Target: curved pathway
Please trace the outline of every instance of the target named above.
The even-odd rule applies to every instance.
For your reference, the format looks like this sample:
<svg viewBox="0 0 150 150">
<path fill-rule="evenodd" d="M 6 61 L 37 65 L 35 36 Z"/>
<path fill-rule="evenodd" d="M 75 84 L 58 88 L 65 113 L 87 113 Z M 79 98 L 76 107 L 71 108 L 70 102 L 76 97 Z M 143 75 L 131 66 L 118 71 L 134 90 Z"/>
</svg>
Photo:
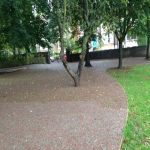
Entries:
<svg viewBox="0 0 150 150">
<path fill-rule="evenodd" d="M 64 69 L 61 63 L 54 63 L 47 65 L 35 65 L 27 66 L 27 69 L 16 72 L 0 75 L 0 150 L 18 150 L 16 149 L 24 150 L 119 150 L 122 136 L 122 130 L 124 126 L 127 113 L 127 103 L 126 96 L 122 88 L 114 79 L 107 75 L 105 71 L 108 68 L 117 66 L 118 60 L 101 60 L 99 61 L 92 61 L 93 68 L 84 68 L 83 75 L 81 82 L 81 86 L 77 88 L 73 87 L 73 81 Z M 129 58 L 123 60 L 123 63 L 127 65 L 141 63 L 148 63 L 142 58 Z M 75 63 L 71 63 L 72 68 L 76 71 L 77 64 Z"/>
</svg>

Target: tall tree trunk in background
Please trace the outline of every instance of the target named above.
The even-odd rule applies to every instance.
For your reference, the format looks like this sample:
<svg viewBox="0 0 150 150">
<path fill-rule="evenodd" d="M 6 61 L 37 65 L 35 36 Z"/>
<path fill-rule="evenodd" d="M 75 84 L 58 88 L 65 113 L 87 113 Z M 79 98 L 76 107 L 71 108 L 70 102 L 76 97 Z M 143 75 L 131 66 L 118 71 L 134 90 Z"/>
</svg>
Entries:
<svg viewBox="0 0 150 150">
<path fill-rule="evenodd" d="M 13 57 L 16 58 L 16 48 L 17 47 L 13 46 Z"/>
<path fill-rule="evenodd" d="M 20 48 L 18 48 L 18 53 L 19 59 L 21 54 L 20 52 Z"/>
<path fill-rule="evenodd" d="M 85 67 L 92 67 L 91 63 L 90 62 L 89 47 L 88 41 L 86 45 L 87 48 L 85 58 Z"/>
<path fill-rule="evenodd" d="M 118 69 L 122 69 L 122 43 L 123 41 L 121 37 L 119 40 L 119 60 Z"/>
<path fill-rule="evenodd" d="M 29 62 L 29 58 L 28 54 L 30 53 L 30 49 L 29 46 L 25 46 L 26 54 L 26 63 L 28 66 Z"/>
<path fill-rule="evenodd" d="M 149 59 L 150 57 L 150 36 L 148 34 L 147 39 L 147 46 L 146 55 L 146 59 Z"/>
<path fill-rule="evenodd" d="M 47 59 L 48 63 L 50 64 L 51 63 L 50 58 L 50 50 L 48 48 Z"/>
<path fill-rule="evenodd" d="M 150 57 L 150 35 L 149 34 L 150 30 L 149 32 L 150 28 L 150 22 L 148 16 L 147 18 L 147 28 L 148 32 L 147 39 L 147 46 L 146 55 L 146 59 L 149 59 Z"/>
</svg>

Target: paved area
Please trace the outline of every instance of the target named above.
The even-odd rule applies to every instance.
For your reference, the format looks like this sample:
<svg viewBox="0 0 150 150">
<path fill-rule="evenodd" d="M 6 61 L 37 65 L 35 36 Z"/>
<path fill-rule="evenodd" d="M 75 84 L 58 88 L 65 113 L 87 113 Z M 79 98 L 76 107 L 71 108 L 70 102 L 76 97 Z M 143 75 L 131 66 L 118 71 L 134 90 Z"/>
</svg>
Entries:
<svg viewBox="0 0 150 150">
<path fill-rule="evenodd" d="M 31 65 L 17 72 L 6 73 L 0 74 L 0 150 L 119 150 L 122 137 L 122 130 L 124 126 L 127 113 L 127 103 L 126 96 L 122 88 L 116 81 L 106 74 L 106 69 L 112 67 L 116 67 L 118 63 L 118 60 L 101 60 L 97 61 L 92 61 L 93 68 L 84 68 L 83 75 L 81 82 L 81 86 L 77 88 L 73 87 L 73 81 L 64 69 L 61 63 L 54 63 L 47 65 Z M 134 64 L 149 63 L 143 58 L 128 58 L 123 60 L 123 65 L 130 65 Z M 76 71 L 77 64 L 72 62 L 70 65 Z"/>
</svg>

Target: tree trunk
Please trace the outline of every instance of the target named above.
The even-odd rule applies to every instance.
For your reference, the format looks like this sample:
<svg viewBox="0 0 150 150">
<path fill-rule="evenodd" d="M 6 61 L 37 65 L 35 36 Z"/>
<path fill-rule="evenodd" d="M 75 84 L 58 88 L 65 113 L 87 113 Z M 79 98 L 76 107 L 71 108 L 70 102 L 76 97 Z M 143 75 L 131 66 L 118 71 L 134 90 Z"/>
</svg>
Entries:
<svg viewBox="0 0 150 150">
<path fill-rule="evenodd" d="M 64 58 L 64 32 L 66 17 L 66 0 L 62 1 L 64 2 L 64 14 L 62 23 L 61 21 L 61 14 L 59 8 L 59 7 L 57 9 L 56 16 L 57 14 L 58 28 L 59 28 L 60 40 L 61 45 L 60 58 L 61 59 L 66 70 L 72 78 L 76 87 L 78 86 L 80 82 L 79 81 L 79 77 L 77 73 L 74 73 L 68 64 L 68 63 Z M 59 6 L 59 0 L 56 1 L 57 7 L 58 5 Z"/>
<path fill-rule="evenodd" d="M 20 59 L 20 54 L 21 56 L 20 52 L 20 48 L 18 48 L 18 55 Z"/>
<path fill-rule="evenodd" d="M 150 57 L 150 36 L 148 36 L 147 39 L 147 48 L 146 55 L 146 59 L 149 59 Z"/>
<path fill-rule="evenodd" d="M 90 36 L 86 33 L 84 33 L 84 35 L 82 45 L 82 52 L 81 53 L 79 62 L 78 67 L 76 74 L 78 78 L 78 85 L 80 85 L 80 81 L 82 73 L 84 63 L 86 52 L 87 47 L 86 49 L 87 46 L 86 45 L 88 41 L 89 37 Z"/>
<path fill-rule="evenodd" d="M 147 15 L 147 28 L 148 32 L 147 39 L 147 48 L 146 55 L 146 59 L 149 59 L 150 57 L 150 37 L 149 33 L 150 25 L 149 17 Z"/>
<path fill-rule="evenodd" d="M 64 58 L 64 32 L 66 17 L 66 0 L 63 0 L 64 4 L 64 8 L 63 21 L 61 19 L 61 15 L 59 7 L 57 7 L 57 12 L 56 12 L 58 24 L 59 32 L 60 36 L 61 48 L 60 57 L 62 61 L 65 68 L 72 78 L 74 82 L 76 87 L 80 85 L 80 81 L 83 68 L 83 66 L 85 58 L 86 50 L 86 44 L 88 41 L 89 37 L 88 33 L 84 32 L 84 35 L 82 45 L 82 51 L 81 53 L 79 62 L 77 71 L 75 74 L 69 66 L 67 62 Z M 57 6 L 59 6 L 59 0 L 56 1 Z"/>
<path fill-rule="evenodd" d="M 13 58 L 16 58 L 16 49 L 14 45 L 13 48 Z"/>
<path fill-rule="evenodd" d="M 25 46 L 26 54 L 26 63 L 28 66 L 29 62 L 29 58 L 28 54 L 30 53 L 30 49 L 29 46 Z"/>
<path fill-rule="evenodd" d="M 51 62 L 50 57 L 50 50 L 48 48 L 47 59 L 48 64 L 52 63 Z"/>
<path fill-rule="evenodd" d="M 118 69 L 122 69 L 122 39 L 119 39 L 119 60 Z"/>
<path fill-rule="evenodd" d="M 87 47 L 86 51 L 85 60 L 85 67 L 92 67 L 91 63 L 90 62 L 89 47 L 89 45 L 87 41 L 86 47 Z"/>
</svg>

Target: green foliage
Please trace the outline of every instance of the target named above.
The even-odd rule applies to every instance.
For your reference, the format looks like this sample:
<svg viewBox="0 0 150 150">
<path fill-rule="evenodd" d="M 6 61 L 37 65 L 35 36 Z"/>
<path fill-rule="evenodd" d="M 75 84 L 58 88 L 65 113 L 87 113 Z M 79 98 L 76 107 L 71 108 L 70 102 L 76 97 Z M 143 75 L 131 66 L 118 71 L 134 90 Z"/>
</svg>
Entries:
<svg viewBox="0 0 150 150">
<path fill-rule="evenodd" d="M 52 52 L 54 53 L 51 55 L 55 58 L 59 58 L 60 56 L 59 57 L 60 50 L 56 50 Z"/>
<path fill-rule="evenodd" d="M 53 50 L 49 50 L 50 56 L 54 55 L 53 54 Z"/>
<path fill-rule="evenodd" d="M 1 63 L 11 59 L 13 56 L 12 55 L 8 55 L 10 54 L 6 51 L 0 51 L 0 61 Z"/>
<path fill-rule="evenodd" d="M 81 52 L 81 45 L 78 44 L 78 40 L 77 42 L 72 38 L 67 39 L 69 38 L 65 38 L 64 42 L 65 40 L 64 45 L 64 46 L 66 49 L 67 50 L 71 51 L 73 53 L 77 53 Z"/>
<path fill-rule="evenodd" d="M 26 59 L 21 59 L 17 58 L 19 59 L 15 59 L 12 57 L 8 57 L 4 60 L 5 59 L 1 60 L 0 67 L 1 68 L 11 67 L 18 66 L 26 65 Z"/>
<path fill-rule="evenodd" d="M 135 0 L 131 0 L 133 1 L 128 0 L 120 1 L 116 0 L 114 1 L 109 1 L 108 5 L 108 9 L 106 10 L 107 14 L 105 21 L 105 24 L 108 28 L 109 29 L 115 32 L 116 36 L 117 36 L 118 40 L 120 39 L 124 40 L 125 37 L 128 32 L 131 28 L 136 26 L 137 25 L 139 20 L 138 20 L 141 16 L 145 14 L 144 10 L 143 12 L 145 5 L 144 0 L 143 0 L 143 4 L 142 1 L 139 6 L 139 3 Z"/>
<path fill-rule="evenodd" d="M 48 30 L 47 23 L 44 19 L 41 12 L 46 9 L 40 10 L 43 8 L 39 7 L 41 8 L 37 7 L 42 4 L 43 7 L 44 3 L 39 0 L 38 2 L 33 0 L 14 0 L 16 1 L 8 0 L 3 0 L 0 4 L 0 13 L 1 11 L 0 20 L 1 20 L 0 25 L 0 34 L 2 38 L 0 40 L 0 50 L 5 48 L 5 45 L 9 45 L 11 47 L 21 48 L 26 47 L 32 47 L 38 44 L 43 47 L 49 47 L 49 34 L 50 30 Z"/>
<path fill-rule="evenodd" d="M 141 150 L 146 150 L 150 149 L 150 112 L 149 114 L 150 106 L 150 99 L 149 95 L 150 83 L 149 85 L 150 77 L 150 66 L 149 64 L 147 65 L 138 65 L 131 68 L 131 67 L 121 70 L 112 70 L 108 72 L 122 85 L 122 86 L 126 93 L 128 101 L 128 116 L 126 125 L 123 132 L 124 138 L 123 136 L 122 150 L 134 149 Z"/>
<path fill-rule="evenodd" d="M 81 48 L 76 49 L 72 50 L 72 54 L 82 53 L 81 52 Z"/>
<path fill-rule="evenodd" d="M 139 46 L 147 45 L 147 36 L 138 36 L 137 38 L 137 42 Z"/>
<path fill-rule="evenodd" d="M 98 1 L 84 0 L 86 1 L 78 0 L 80 1 L 76 1 L 74 5 L 76 6 L 72 11 L 73 15 L 74 14 L 72 18 L 74 18 L 73 19 L 72 23 L 74 27 L 76 26 L 80 26 L 80 30 L 83 31 L 84 35 L 83 34 L 83 39 L 79 40 L 78 44 L 82 43 L 82 52 L 80 53 L 86 53 L 86 43 L 90 41 L 90 37 L 95 34 L 96 30 L 97 32 L 97 28 L 103 21 L 103 17 L 102 17 L 105 13 L 105 8 L 107 1 L 101 0 L 102 1 Z"/>
<path fill-rule="evenodd" d="M 99 48 L 100 48 L 104 46 L 104 43 L 100 38 L 99 42 L 99 46 L 98 44 Z"/>
<path fill-rule="evenodd" d="M 32 57 L 34 58 L 30 57 L 28 58 L 29 60 L 28 59 L 29 64 L 46 64 L 46 60 L 45 57 Z"/>
<path fill-rule="evenodd" d="M 108 29 L 109 30 L 114 31 L 115 34 L 119 42 L 119 63 L 118 68 L 122 68 L 122 44 L 125 38 L 125 37 L 130 30 L 137 27 L 138 25 L 143 23 L 139 23 L 144 18 L 149 14 L 150 14 L 150 11 L 147 10 L 149 10 L 150 2 L 149 0 L 141 0 L 140 3 L 136 0 L 124 0 L 120 1 L 116 0 L 113 1 L 109 0 L 108 3 L 106 11 L 105 19 L 103 20 L 105 20 L 103 25 L 107 27 Z M 138 29 L 136 31 L 135 29 L 136 36 L 137 34 L 139 29 Z M 145 32 L 144 32 L 145 34 L 147 33 Z M 142 26 L 143 28 L 143 25 Z"/>
<path fill-rule="evenodd" d="M 3 54 L 1 54 L 0 57 L 0 68 L 12 67 L 25 65 L 30 64 L 45 64 L 46 62 L 46 60 L 44 56 L 42 56 L 34 57 L 34 54 L 28 54 L 28 56 L 26 59 L 26 55 L 16 55 L 16 57 L 12 56 L 14 55 L 9 55 L 5 53 Z"/>
</svg>

